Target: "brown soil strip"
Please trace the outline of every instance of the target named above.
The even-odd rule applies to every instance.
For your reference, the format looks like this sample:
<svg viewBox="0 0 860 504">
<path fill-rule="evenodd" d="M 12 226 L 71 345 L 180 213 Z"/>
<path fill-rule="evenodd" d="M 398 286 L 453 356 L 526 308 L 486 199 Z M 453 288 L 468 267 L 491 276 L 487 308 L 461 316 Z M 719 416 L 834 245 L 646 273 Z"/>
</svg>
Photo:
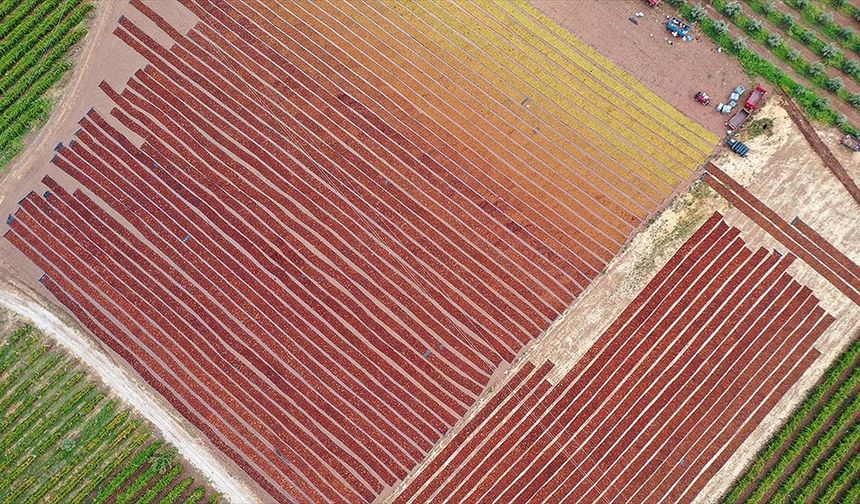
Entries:
<svg viewBox="0 0 860 504">
<path fill-rule="evenodd" d="M 824 493 L 843 468 L 850 460 L 853 457 L 860 451 L 860 446 L 855 446 L 843 459 L 841 464 L 835 467 L 824 479 L 816 490 L 805 502 L 809 504 L 819 501 L 819 496 Z M 842 502 L 838 499 L 842 498 L 838 494 L 835 496 L 837 502 Z"/>
</svg>

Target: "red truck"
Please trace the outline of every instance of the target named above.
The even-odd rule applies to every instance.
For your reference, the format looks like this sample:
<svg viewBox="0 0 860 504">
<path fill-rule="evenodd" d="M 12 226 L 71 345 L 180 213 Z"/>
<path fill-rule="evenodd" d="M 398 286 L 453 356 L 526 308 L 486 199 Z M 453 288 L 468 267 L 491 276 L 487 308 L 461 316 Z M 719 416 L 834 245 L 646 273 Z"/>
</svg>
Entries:
<svg viewBox="0 0 860 504">
<path fill-rule="evenodd" d="M 743 108 L 736 113 L 726 124 L 729 129 L 736 130 L 741 127 L 751 114 L 762 101 L 767 91 L 762 87 L 757 85 L 753 90 L 750 96 L 744 104 Z"/>
</svg>

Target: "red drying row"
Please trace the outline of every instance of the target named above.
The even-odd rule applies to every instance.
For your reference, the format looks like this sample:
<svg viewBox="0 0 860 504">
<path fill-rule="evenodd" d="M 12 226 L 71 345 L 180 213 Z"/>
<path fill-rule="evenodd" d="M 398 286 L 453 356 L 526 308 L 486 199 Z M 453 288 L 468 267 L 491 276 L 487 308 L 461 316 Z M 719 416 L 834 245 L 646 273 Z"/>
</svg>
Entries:
<svg viewBox="0 0 860 504">
<path fill-rule="evenodd" d="M 520 187 L 521 181 L 512 173 L 508 179 L 505 173 L 488 174 L 506 169 L 507 159 L 503 155 L 489 162 L 477 156 L 468 140 L 457 134 L 439 127 L 432 116 L 439 112 L 417 107 L 403 98 L 396 87 L 390 87 L 380 75 L 387 73 L 383 68 L 390 52 L 364 54 L 360 64 L 351 64 L 348 45 L 352 43 L 362 44 L 371 48 L 377 47 L 360 25 L 355 27 L 362 35 L 352 37 L 336 26 L 326 27 L 349 37 L 350 41 L 332 40 L 319 33 L 319 28 L 302 9 L 320 10 L 337 10 L 336 6 L 327 5 L 299 6 L 294 9 L 275 8 L 268 10 L 266 6 L 235 3 L 215 5 L 190 0 L 183 2 L 204 20 L 201 30 L 210 29 L 232 39 L 233 35 L 241 37 L 237 45 L 250 44 L 249 48 L 262 47 L 260 54 L 293 73 L 301 73 L 299 80 L 310 89 L 326 88 L 335 93 L 340 90 L 355 96 L 396 128 L 419 149 L 426 149 L 436 159 L 449 158 L 451 171 L 473 179 L 470 183 L 477 190 L 491 190 L 503 196 L 501 200 L 492 202 L 502 208 L 507 207 L 507 200 L 527 199 L 529 205 L 522 210 L 531 219 L 540 219 L 541 226 L 559 226 L 560 239 L 565 240 L 572 226 L 595 226 L 596 204 L 579 200 L 587 198 L 577 191 L 559 196 L 535 187 Z M 588 230 L 584 235 L 572 230 L 581 239 L 593 241 L 603 233 L 609 233 L 618 245 L 627 237 L 627 230 L 617 231 L 608 225 L 602 230 Z M 554 211 L 553 201 L 562 205 L 579 208 L 586 215 L 578 216 Z M 613 245 L 598 244 L 593 251 L 603 254 L 604 259 L 611 258 Z M 531 170 L 530 164 L 542 163 L 539 158 L 518 169 Z M 504 151 L 505 145 L 490 145 L 494 151 Z M 421 89 L 421 95 L 433 94 L 434 89 Z M 537 171 L 527 185 L 543 174 Z M 416 121 L 418 115 L 425 115 L 426 120 Z M 402 121 L 403 128 L 394 121 Z M 607 221 L 614 220 L 604 215 Z M 461 108 L 470 106 L 462 103 Z"/>
<path fill-rule="evenodd" d="M 571 193 L 566 204 L 584 213 L 575 219 L 562 219 L 534 192 L 507 189 L 503 171 L 488 170 L 454 146 L 415 137 L 423 126 L 417 114 L 393 124 L 381 115 L 377 100 L 370 106 L 338 89 L 327 89 L 263 39 L 262 31 L 248 23 L 248 7 L 186 2 L 203 20 L 187 36 L 179 33 L 142 2 L 132 2 L 177 43 L 167 50 L 124 17 L 115 33 L 150 62 L 119 93 L 104 83 L 101 88 L 117 105 L 107 118 L 90 110 L 74 140 L 59 148 L 53 162 L 87 190 L 69 193 L 48 177 L 43 181 L 51 191 L 25 197 L 6 237 L 46 272 L 41 283 L 98 337 L 107 343 L 276 499 L 369 501 L 407 474 L 479 395 L 500 362 L 513 359 L 525 343 L 542 332 L 604 266 L 621 242 L 607 243 L 606 236 L 628 236 L 629 221 L 612 230 Z M 117 124 L 144 140 L 136 147 Z"/>
<path fill-rule="evenodd" d="M 698 230 L 556 386 L 551 387 L 541 378 L 546 374 L 528 364 L 403 489 L 396 502 L 605 502 L 690 501 L 707 483 L 819 354 L 811 345 L 833 321 L 808 289 L 799 285 L 785 272 L 794 257 L 749 250 L 738 235 L 716 214 Z"/>
<path fill-rule="evenodd" d="M 423 231 L 428 231 L 433 233 L 425 239 L 419 235 L 419 239 L 423 240 L 417 243 L 424 246 L 402 252 L 404 256 L 422 253 L 419 258 L 425 261 L 429 265 L 436 268 L 441 267 L 451 271 L 447 278 L 458 279 L 462 278 L 466 279 L 473 270 L 476 274 L 478 268 L 467 262 L 468 257 L 459 262 L 453 262 L 447 265 L 441 262 L 438 258 L 444 256 L 444 252 L 439 250 L 438 244 L 451 244 L 454 251 L 459 251 L 459 247 L 469 247 L 472 242 L 481 243 L 481 238 L 474 236 L 474 231 L 460 238 L 456 230 L 452 230 L 448 235 L 439 233 L 438 229 L 441 224 L 432 221 L 417 223 L 424 227 Z M 399 188 L 391 182 L 400 178 L 397 171 L 393 171 L 386 174 L 377 181 L 366 182 L 367 178 L 355 180 L 369 185 L 348 184 L 346 196 L 353 198 L 358 209 L 357 216 L 352 218 L 356 223 L 356 227 L 359 231 L 363 227 L 362 216 L 366 216 L 372 219 L 379 213 L 384 212 L 380 217 L 385 217 L 389 220 L 396 220 L 402 215 L 409 216 L 409 209 L 392 206 L 390 210 L 386 208 L 380 209 L 372 204 L 375 195 L 364 192 L 353 195 L 353 191 L 360 191 L 367 186 L 368 190 L 382 191 L 381 196 L 391 198 L 390 192 Z M 306 177 L 296 176 L 296 187 L 313 195 L 313 189 L 304 189 L 310 182 L 319 181 L 326 182 L 330 179 L 340 181 L 342 177 L 347 180 L 363 175 L 360 171 L 341 172 L 337 163 L 329 163 L 326 159 L 308 160 L 305 164 L 311 171 L 310 176 Z M 386 243 L 380 244 L 383 248 L 379 253 L 380 257 L 387 258 L 385 246 L 389 246 L 397 252 L 404 248 L 400 240 L 402 231 L 396 229 L 385 234 L 370 234 L 363 238 L 364 242 L 374 243 L 382 238 L 387 238 Z M 493 275 L 489 274 L 472 283 L 464 281 L 459 287 L 471 300 L 478 301 L 482 300 L 486 295 L 479 292 L 472 294 L 474 290 L 471 285 L 479 287 L 493 279 Z M 345 193 L 341 187 L 327 188 L 328 194 L 322 193 L 323 201 L 335 201 L 342 196 L 338 192 Z M 483 325 L 493 330 L 499 322 L 481 316 L 482 312 L 478 312 L 475 316 Z M 274 150 L 278 150 L 278 146 L 264 139 L 270 137 L 277 138 L 276 134 L 270 130 L 267 137 L 263 137 L 261 144 Z M 431 218 L 437 215 L 420 210 L 425 206 L 421 204 L 412 212 L 417 212 L 426 218 Z M 489 312 L 497 310 L 492 302 L 484 302 L 481 308 Z M 425 266 L 416 266 L 413 270 L 422 277 L 427 273 Z M 356 160 L 356 166 L 360 166 L 364 170 L 371 170 L 378 167 L 369 167 L 360 160 Z M 515 271 L 516 265 L 505 260 L 505 269 Z M 546 265 L 542 265 L 540 270 L 532 267 L 526 262 L 527 271 L 543 271 Z M 284 163 L 274 158 L 264 158 L 276 166 Z M 492 286 L 492 292 L 499 291 L 504 292 L 504 288 L 497 285 Z M 514 289 L 526 293 L 536 287 L 529 288 Z M 468 218 L 474 214 L 463 213 L 461 218 Z M 485 249 L 485 253 L 490 254 L 494 253 L 494 249 Z M 560 305 L 556 302 L 551 309 L 559 309 Z M 340 219 L 336 208 L 331 212 Z M 409 225 L 409 221 L 405 219 L 400 219 L 405 225 Z M 448 296 L 457 299 L 456 291 Z M 228 97 L 224 97 L 222 101 L 229 104 Z M 465 318 L 461 323 L 469 323 L 469 318 Z M 289 154 L 302 155 L 298 152 L 286 152 Z M 445 200 L 445 196 L 440 196 L 435 199 Z M 282 171 L 291 171 L 289 167 L 285 167 Z M 148 69 L 153 74 L 159 73 L 152 69 Z M 522 275 L 517 278 L 528 278 L 528 275 Z M 287 136 L 284 141 L 288 141 L 293 137 Z M 431 187 L 443 184 L 427 184 Z M 550 308 L 541 308 L 544 313 Z M 488 262 L 489 267 L 494 266 L 492 262 Z M 520 325 L 527 324 L 520 319 Z M 499 327 L 497 332 L 505 333 Z M 131 90 L 125 91 L 131 96 Z M 251 113 L 245 113 L 246 118 Z M 499 261 L 507 259 L 502 257 Z M 559 295 L 564 294 L 560 290 Z M 415 197 L 411 195 L 406 197 Z"/>
<path fill-rule="evenodd" d="M 856 304 L 860 305 L 860 267 L 797 217 L 790 224 L 763 203 L 749 191 L 711 162 L 706 169 L 710 175 L 707 179 L 709 185 L 740 209 L 744 214 L 769 233 L 789 250 L 802 259 Z"/>
</svg>

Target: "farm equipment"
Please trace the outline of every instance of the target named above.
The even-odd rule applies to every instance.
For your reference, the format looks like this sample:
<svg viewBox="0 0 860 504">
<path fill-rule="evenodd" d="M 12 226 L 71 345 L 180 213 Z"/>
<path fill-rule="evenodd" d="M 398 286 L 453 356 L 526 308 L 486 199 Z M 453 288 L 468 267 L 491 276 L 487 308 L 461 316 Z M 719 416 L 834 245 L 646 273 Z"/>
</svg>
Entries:
<svg viewBox="0 0 860 504">
<path fill-rule="evenodd" d="M 729 130 L 737 130 L 744 124 L 751 114 L 750 115 L 750 111 L 745 108 L 741 108 L 726 124 Z"/>
<path fill-rule="evenodd" d="M 709 105 L 711 99 L 709 95 L 707 95 L 704 91 L 700 91 L 696 93 L 695 98 L 697 101 L 703 105 Z"/>
<path fill-rule="evenodd" d="M 758 85 L 753 89 L 752 93 L 745 103 L 744 106 L 745 109 L 751 111 L 755 110 L 759 104 L 760 104 L 767 92 L 765 89 Z"/>
<path fill-rule="evenodd" d="M 677 17 L 672 17 L 667 23 L 666 28 L 673 36 L 683 38 L 687 36 L 690 30 L 690 26 L 683 22 Z"/>
<path fill-rule="evenodd" d="M 729 102 L 725 104 L 721 103 L 716 107 L 717 111 L 724 115 L 729 115 L 737 104 L 741 96 L 745 91 L 746 88 L 741 84 L 740 84 L 731 92 L 729 98 Z"/>
<path fill-rule="evenodd" d="M 740 141 L 733 138 L 727 139 L 727 146 L 734 152 L 738 154 L 743 157 L 746 157 L 750 149 L 747 145 Z"/>
<path fill-rule="evenodd" d="M 757 85 L 750 96 L 744 104 L 743 108 L 736 113 L 726 124 L 730 130 L 736 130 L 741 127 L 762 101 L 767 91 L 762 87 Z M 732 94 L 733 97 L 737 94 L 737 89 Z"/>
<path fill-rule="evenodd" d="M 860 152 L 860 139 L 856 136 L 848 134 L 843 138 L 841 143 L 845 146 L 850 150 L 854 152 Z"/>
</svg>

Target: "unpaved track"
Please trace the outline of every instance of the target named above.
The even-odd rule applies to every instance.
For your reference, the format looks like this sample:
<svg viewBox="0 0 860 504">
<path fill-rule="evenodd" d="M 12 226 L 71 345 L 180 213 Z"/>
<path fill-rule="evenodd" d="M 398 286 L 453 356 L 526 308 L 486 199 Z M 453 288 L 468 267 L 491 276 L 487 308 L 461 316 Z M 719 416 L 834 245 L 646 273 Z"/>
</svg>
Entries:
<svg viewBox="0 0 860 504">
<path fill-rule="evenodd" d="M 219 459 L 219 455 L 214 453 L 200 440 L 191 435 L 188 430 L 163 403 L 162 399 L 153 395 L 128 374 L 123 367 L 115 363 L 106 353 L 96 346 L 76 328 L 66 323 L 36 300 L 17 289 L 5 285 L 0 288 L 0 305 L 31 321 L 40 330 L 53 339 L 92 370 L 112 392 L 123 400 L 139 414 L 152 423 L 165 440 L 175 445 L 184 459 L 202 473 L 212 487 L 230 502 L 246 504 L 261 502 L 252 490 L 232 474 Z"/>
<path fill-rule="evenodd" d="M 82 91 L 89 92 L 87 77 L 103 35 L 108 34 L 124 2 L 111 0 L 96 1 L 95 17 L 87 28 L 88 32 L 81 45 L 72 56 L 74 66 L 68 82 L 62 84 L 61 97 L 52 109 L 47 123 L 36 133 L 25 139 L 25 147 L 22 153 L 10 163 L 0 181 L 0 194 L 6 194 L 9 188 L 24 176 L 30 166 L 45 158 L 67 123 L 74 105 L 80 101 L 79 97 Z"/>
</svg>

